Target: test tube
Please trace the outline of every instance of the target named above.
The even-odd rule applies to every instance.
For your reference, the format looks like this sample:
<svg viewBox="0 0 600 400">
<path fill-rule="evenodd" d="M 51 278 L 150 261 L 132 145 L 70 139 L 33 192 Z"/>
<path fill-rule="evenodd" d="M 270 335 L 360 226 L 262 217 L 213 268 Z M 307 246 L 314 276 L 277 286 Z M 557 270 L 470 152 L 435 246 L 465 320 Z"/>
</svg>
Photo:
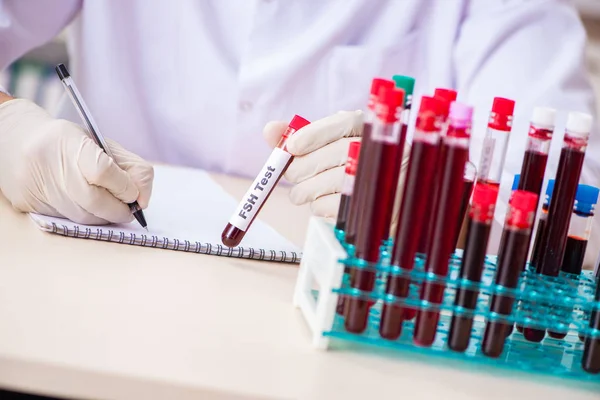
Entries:
<svg viewBox="0 0 600 400">
<path fill-rule="evenodd" d="M 287 151 L 286 146 L 287 139 L 296 132 L 311 122 L 298 115 L 295 115 L 282 136 L 278 144 L 269 157 L 252 184 L 242 199 L 222 233 L 221 238 L 224 245 L 228 247 L 237 247 L 242 240 L 274 188 L 284 174 L 294 157 Z"/>
<path fill-rule="evenodd" d="M 462 195 L 461 204 L 459 215 L 459 219 L 462 224 L 458 224 L 455 233 L 454 247 L 456 248 L 463 225 L 466 227 L 466 223 L 465 216 L 467 212 L 473 191 L 473 188 L 476 180 L 477 170 L 474 164 L 469 160 L 465 166 L 464 181 L 464 190 Z"/>
<path fill-rule="evenodd" d="M 588 241 L 591 234 L 591 230 L 594 216 L 594 209 L 597 203 L 599 195 L 599 188 L 581 184 L 578 187 L 573 211 L 570 222 L 565 252 L 561 268 L 562 271 L 571 274 L 580 275 L 581 273 Z"/>
<path fill-rule="evenodd" d="M 591 337 L 586 337 L 582 359 L 582 368 L 589 373 L 600 373 L 600 337 Z M 589 323 L 589 328 L 600 331 L 600 303 L 600 280 L 596 278 L 596 288 L 595 299 L 596 305 L 591 313 Z"/>
<path fill-rule="evenodd" d="M 518 189 L 527 191 L 540 196 L 544 178 L 551 141 L 555 125 L 556 110 L 551 108 L 537 107 L 533 110 L 524 157 L 521 170 L 521 177 Z"/>
<path fill-rule="evenodd" d="M 467 219 L 467 230 L 465 246 L 460 271 L 460 278 L 475 283 L 480 283 L 484 265 L 488 241 L 494 216 L 494 212 L 498 194 L 498 187 L 484 183 L 475 185 L 472 204 Z M 452 318 L 449 332 L 448 345 L 453 351 L 463 352 L 468 348 L 473 322 L 472 315 L 466 314 L 455 314 Z M 478 290 L 461 288 L 456 291 L 455 301 L 454 305 L 465 310 L 474 310 L 477 304 Z"/>
<path fill-rule="evenodd" d="M 436 208 L 430 211 L 434 216 L 434 224 L 425 266 L 425 271 L 441 278 L 445 278 L 448 272 L 449 259 L 455 248 L 454 235 L 456 224 L 460 224 L 459 218 L 461 196 L 464 190 L 464 168 L 468 160 L 471 124 L 473 108 L 461 103 L 453 102 L 450 109 L 448 133 L 443 139 L 440 151 L 444 155 L 437 167 L 438 182 L 437 199 L 435 200 Z M 429 346 L 434 342 L 440 311 L 433 309 L 424 310 L 420 309 L 417 313 L 413 339 L 416 344 L 422 346 Z M 435 305 L 442 303 L 445 287 L 444 283 L 424 281 L 421 287 L 420 299 Z"/>
<path fill-rule="evenodd" d="M 360 141 L 352 141 L 349 146 L 348 155 L 345 167 L 345 173 L 342 186 L 340 202 L 336 224 L 336 229 L 343 231 L 345 230 L 347 221 L 350 201 L 353 193 L 356 172 L 358 163 L 358 159 L 360 151 L 361 143 Z"/>
<path fill-rule="evenodd" d="M 488 123 L 488 128 L 484 138 L 480 161 L 478 168 L 478 181 L 494 185 L 499 186 L 501 175 L 503 168 L 510 133 L 512 128 L 512 124 L 515 101 L 500 97 L 494 99 Z"/>
<path fill-rule="evenodd" d="M 437 99 L 430 97 L 422 97 L 413 138 L 398 220 L 398 227 L 396 231 L 391 264 L 400 267 L 405 271 L 412 270 L 417 249 L 420 232 L 423 227 L 421 221 L 426 212 L 427 199 L 431 197 L 432 185 L 439 147 L 441 122 L 439 117 L 440 109 L 440 104 Z M 400 336 L 403 322 L 403 316 L 409 309 L 402 305 L 391 304 L 384 304 L 381 315 L 380 334 L 383 338 L 394 340 Z M 389 276 L 386 285 L 386 293 L 402 299 L 407 297 L 410 283 L 410 279 L 404 276 Z"/>
<path fill-rule="evenodd" d="M 590 236 L 594 213 L 594 207 L 598 200 L 599 191 L 596 187 L 580 184 L 576 192 L 575 203 L 569 226 L 564 257 L 561 267 L 561 271 L 575 275 L 580 275 L 581 273 L 588 241 Z M 568 332 L 554 331 L 548 331 L 549 336 L 556 339 L 562 339 L 566 336 Z M 566 315 L 570 315 L 573 308 L 566 308 Z"/>
<path fill-rule="evenodd" d="M 588 143 L 590 131 L 592 126 L 592 117 L 585 113 L 573 112 L 569 114 L 556 176 L 553 196 L 554 201 L 550 202 L 545 233 L 541 239 L 539 258 L 536 267 L 537 271 L 548 276 L 557 276 L 560 270 L 564 255 L 568 230 L 578 184 Z M 528 333 L 528 337 L 539 338 L 545 335 L 544 330 L 535 330 Z M 529 329 L 525 327 L 524 334 Z"/>
<path fill-rule="evenodd" d="M 365 114 L 362 135 L 362 140 L 354 188 L 356 195 L 351 197 L 346 225 L 345 242 L 354 246 L 358 226 L 360 225 L 360 221 L 362 214 L 364 199 L 367 190 L 362 188 L 369 183 L 367 182 L 363 183 L 363 176 L 369 170 L 370 165 L 360 162 L 368 151 L 373 121 L 375 118 L 374 113 L 378 95 L 382 88 L 392 88 L 396 85 L 393 81 L 379 78 L 372 79 L 372 82 L 367 107 Z"/>
<path fill-rule="evenodd" d="M 399 168 L 396 158 L 404 145 L 399 120 L 404 100 L 404 92 L 399 89 L 383 87 L 380 92 L 375 110 L 376 117 L 373 121 L 368 151 L 362 159 L 369 168 L 363 178 L 369 184 L 362 187 L 366 192 L 362 210 L 361 224 L 357 230 L 355 257 L 371 265 L 376 263 L 379 259 L 380 248 L 388 233 L 392 215 L 387 210 L 394 201 L 397 183 L 393 178 L 398 176 L 394 168 Z M 370 301 L 359 298 L 347 298 L 345 302 L 345 325 L 347 332 L 360 333 L 366 328 Z M 373 288 L 375 277 L 375 271 L 367 269 L 354 269 L 351 274 L 350 286 L 369 293 Z"/>
<path fill-rule="evenodd" d="M 448 128 L 448 119 L 451 103 L 455 101 L 457 97 L 457 92 L 453 90 L 444 88 L 436 88 L 434 91 L 434 98 L 440 101 L 440 109 L 441 137 L 445 136 Z M 430 238 L 433 230 L 434 221 L 431 213 L 426 213 L 422 221 L 424 228 L 421 232 L 418 249 L 418 253 L 425 255 L 428 250 Z M 434 178 L 434 183 L 432 195 L 428 200 L 427 207 L 428 210 L 436 209 L 435 201 L 437 197 L 437 182 L 439 181 L 437 167 Z M 440 151 L 438 151 L 438 162 L 440 162 L 443 157 L 444 146 L 440 146 Z"/>
<path fill-rule="evenodd" d="M 516 190 L 514 194 L 506 218 L 503 232 L 502 245 L 499 250 L 496 273 L 494 280 L 495 284 L 505 289 L 516 289 L 520 275 L 523 270 L 527 260 L 529 241 L 538 196 L 526 191 Z M 482 352 L 489 357 L 499 357 L 502 353 L 507 335 L 506 330 L 510 329 L 513 324 L 498 320 L 487 321 L 482 344 Z M 514 295 L 502 295 L 494 294 L 491 299 L 490 312 L 496 315 L 511 315 L 514 301 Z"/>
<path fill-rule="evenodd" d="M 549 180 L 546 190 L 545 196 L 545 200 L 542 206 L 542 211 L 538 219 L 538 223 L 536 231 L 535 238 L 530 261 L 531 265 L 536 266 L 539 259 L 541 248 L 541 244 L 545 231 L 548 216 L 548 212 L 549 206 L 552 196 L 554 185 L 555 180 L 551 179 L 553 180 Z"/>
</svg>

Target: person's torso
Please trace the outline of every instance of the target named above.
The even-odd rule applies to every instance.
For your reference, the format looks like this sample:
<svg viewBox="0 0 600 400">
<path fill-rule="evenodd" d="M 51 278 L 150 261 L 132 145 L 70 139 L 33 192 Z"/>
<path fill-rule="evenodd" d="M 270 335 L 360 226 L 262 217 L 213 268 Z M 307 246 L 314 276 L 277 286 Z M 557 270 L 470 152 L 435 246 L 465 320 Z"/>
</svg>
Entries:
<svg viewBox="0 0 600 400">
<path fill-rule="evenodd" d="M 417 79 L 416 95 L 430 91 L 437 86 L 452 86 L 452 47 L 462 15 L 463 0 L 208 0 L 148 1 L 89 0 L 85 2 L 71 32 L 70 48 L 72 73 L 103 132 L 149 160 L 197 167 L 251 177 L 260 167 L 270 151 L 262 138 L 262 128 L 270 119 L 289 120 L 295 113 L 313 121 L 338 111 L 364 108 L 372 78 L 378 76 L 390 78 L 394 74 L 412 75 Z"/>
</svg>

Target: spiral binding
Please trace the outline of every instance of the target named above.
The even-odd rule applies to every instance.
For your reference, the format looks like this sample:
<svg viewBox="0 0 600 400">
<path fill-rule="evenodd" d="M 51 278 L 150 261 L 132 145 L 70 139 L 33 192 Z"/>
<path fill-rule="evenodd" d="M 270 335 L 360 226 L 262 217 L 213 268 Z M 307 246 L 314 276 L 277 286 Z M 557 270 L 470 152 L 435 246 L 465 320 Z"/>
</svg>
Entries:
<svg viewBox="0 0 600 400">
<path fill-rule="evenodd" d="M 229 248 L 219 244 L 203 243 L 195 241 L 182 240 L 143 234 L 139 235 L 132 233 L 127 234 L 123 232 L 99 227 L 94 229 L 85 227 L 83 231 L 78 225 L 71 229 L 64 225 L 59 225 L 52 222 L 52 233 L 75 238 L 99 240 L 124 244 L 165 249 L 211 255 L 276 262 L 297 263 L 301 261 L 301 253 L 249 248 L 241 247 Z"/>
</svg>

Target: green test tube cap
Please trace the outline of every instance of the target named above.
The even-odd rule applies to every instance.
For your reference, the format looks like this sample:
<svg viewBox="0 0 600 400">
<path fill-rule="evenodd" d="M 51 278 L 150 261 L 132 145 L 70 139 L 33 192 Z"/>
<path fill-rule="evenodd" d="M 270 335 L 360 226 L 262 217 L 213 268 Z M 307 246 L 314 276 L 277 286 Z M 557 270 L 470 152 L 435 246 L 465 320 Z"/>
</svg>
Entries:
<svg viewBox="0 0 600 400">
<path fill-rule="evenodd" d="M 394 75 L 392 78 L 397 88 L 404 90 L 405 94 L 405 106 L 410 103 L 413 95 L 415 80 L 414 78 L 408 76 L 398 75 Z"/>
</svg>

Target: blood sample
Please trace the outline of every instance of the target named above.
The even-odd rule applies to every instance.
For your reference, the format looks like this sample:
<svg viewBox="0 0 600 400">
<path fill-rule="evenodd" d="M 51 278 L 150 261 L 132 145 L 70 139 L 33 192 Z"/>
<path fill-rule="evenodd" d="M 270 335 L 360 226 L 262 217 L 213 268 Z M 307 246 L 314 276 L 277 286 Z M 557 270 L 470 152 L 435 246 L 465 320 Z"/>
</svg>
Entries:
<svg viewBox="0 0 600 400">
<path fill-rule="evenodd" d="M 464 222 L 466 228 L 466 222 L 465 218 L 469 205 L 473 191 L 474 184 L 476 179 L 477 171 L 475 165 L 470 161 L 465 165 L 464 182 L 464 189 L 461 200 L 461 205 L 459 215 L 459 220 Z M 457 244 L 463 225 L 464 224 L 458 224 L 455 233 L 454 247 L 456 248 Z"/>
<path fill-rule="evenodd" d="M 555 125 L 556 110 L 551 108 L 535 107 L 531 120 L 525 154 L 521 170 L 521 177 L 518 189 L 527 191 L 540 196 L 544 178 L 551 141 Z"/>
<path fill-rule="evenodd" d="M 531 265 L 536 266 L 539 259 L 539 255 L 541 248 L 541 244 L 542 240 L 545 230 L 548 214 L 549 205 L 551 200 L 554 186 L 554 180 L 549 180 L 546 191 L 545 196 L 545 200 L 542 206 L 542 212 L 538 219 L 538 223 L 536 232 L 535 239 L 530 261 Z"/>
<path fill-rule="evenodd" d="M 503 168 L 510 133 L 512 128 L 512 124 L 515 101 L 499 97 L 494 98 L 494 99 L 488 123 L 488 128 L 484 138 L 480 161 L 478 167 L 477 181 L 499 186 L 501 175 Z"/>
<path fill-rule="evenodd" d="M 599 189 L 588 185 L 584 185 L 580 184 L 577 190 L 573 212 L 571 217 L 563 262 L 561 268 L 563 272 L 579 276 L 581 273 L 588 241 L 590 236 L 594 213 L 594 207 L 598 200 Z M 549 336 L 556 339 L 563 339 L 567 334 L 567 332 L 558 332 L 548 331 Z M 571 313 L 573 309 L 566 309 L 567 316 Z M 574 277 L 571 279 L 578 279 Z"/>
<path fill-rule="evenodd" d="M 348 210 L 353 191 L 361 143 L 360 141 L 352 141 L 349 146 L 348 155 L 345 167 L 345 174 L 341 194 L 340 204 L 337 218 L 336 229 L 341 230 L 345 230 L 348 214 Z"/>
<path fill-rule="evenodd" d="M 362 214 L 364 198 L 367 189 L 363 189 L 363 180 L 362 176 L 369 170 L 370 165 L 360 162 L 368 151 L 370 140 L 372 124 L 374 117 L 374 111 L 377 100 L 377 96 L 382 88 L 393 88 L 395 85 L 393 81 L 379 78 L 374 78 L 372 83 L 363 126 L 361 147 L 354 188 L 356 195 L 351 197 L 346 226 L 345 242 L 349 244 L 354 244 L 356 238 L 357 228 L 360 223 L 360 218 Z"/>
<path fill-rule="evenodd" d="M 600 337 L 596 336 L 597 337 L 586 337 L 582 359 L 582 368 L 589 373 L 600 373 Z M 600 280 L 596 278 L 596 288 L 595 299 L 596 305 L 595 310 L 591 312 L 589 324 L 590 329 L 600 330 Z"/>
<path fill-rule="evenodd" d="M 561 268 L 563 272 L 577 275 L 581 274 L 583 264 L 588 241 L 591 234 L 591 229 L 594 216 L 594 209 L 597 203 L 599 195 L 599 189 L 592 186 L 580 184 L 577 190 L 575 204 L 570 222 L 566 247 L 565 254 Z"/>
<path fill-rule="evenodd" d="M 400 166 L 395 160 L 404 145 L 398 120 L 404 103 L 404 92 L 399 89 L 382 88 L 375 108 L 376 118 L 373 122 L 368 153 L 364 154 L 364 163 L 370 166 L 363 177 L 368 184 L 361 189 L 366 191 L 362 211 L 361 225 L 357 230 L 355 256 L 360 259 L 370 264 L 376 263 L 379 258 L 380 247 L 384 240 L 389 239 L 385 236 L 389 230 L 391 215 L 386 211 L 394 201 L 397 182 L 393 178 L 398 176 L 394 169 Z M 350 298 L 345 300 L 345 327 L 349 332 L 360 333 L 366 328 L 369 308 L 369 301 L 358 298 Z M 375 274 L 372 270 L 362 269 L 355 269 L 351 275 L 351 286 L 366 292 L 372 291 L 375 279 Z"/>
<path fill-rule="evenodd" d="M 495 284 L 507 289 L 516 289 L 519 278 L 527 260 L 529 238 L 533 221 L 538 196 L 529 192 L 517 190 L 514 194 L 507 215 L 503 232 L 502 245 L 499 251 L 497 268 L 495 276 Z M 506 331 L 511 325 L 503 321 L 493 320 L 487 322 L 482 345 L 482 352 L 489 357 L 498 357 L 502 354 L 506 337 Z M 490 312 L 500 315 L 511 315 L 514 301 L 514 296 L 494 294 L 491 299 Z"/>
<path fill-rule="evenodd" d="M 225 246 L 232 247 L 239 245 L 245 235 L 264 204 L 292 161 L 294 156 L 287 152 L 286 145 L 287 139 L 297 131 L 310 123 L 309 121 L 297 115 L 295 115 L 280 140 L 278 144 L 269 157 L 233 214 L 221 235 L 222 242 Z"/>
<path fill-rule="evenodd" d="M 460 210 L 460 203 L 464 187 L 464 169 L 468 159 L 471 123 L 473 108 L 466 105 L 455 102 L 451 105 L 448 131 L 442 142 L 443 159 L 436 165 L 439 179 L 438 185 L 437 198 L 433 204 L 440 205 L 431 211 L 434 216 L 434 224 L 425 266 L 426 271 L 444 279 L 448 272 L 449 259 L 454 250 L 454 234 Z M 430 346 L 434 341 L 440 312 L 436 310 L 419 310 L 417 313 L 413 340 L 416 344 L 422 346 Z M 420 298 L 432 304 L 440 304 L 443 299 L 445 286 L 441 283 L 424 281 L 421 287 Z"/>
<path fill-rule="evenodd" d="M 436 165 L 440 134 L 440 104 L 438 100 L 431 97 L 423 97 L 421 101 L 415 129 L 399 213 L 398 226 L 396 231 L 391 264 L 400 267 L 405 271 L 412 270 L 417 249 L 419 236 L 423 226 L 421 222 L 426 212 L 427 199 L 431 196 L 432 183 Z M 409 310 L 405 306 L 384 304 L 381 316 L 380 333 L 383 338 L 394 340 L 400 336 L 404 313 Z M 387 281 L 386 292 L 400 298 L 406 298 L 408 294 L 410 279 L 399 276 L 390 276 Z"/>
<path fill-rule="evenodd" d="M 451 89 L 437 88 L 434 92 L 434 97 L 440 101 L 441 137 L 445 136 L 448 126 L 448 117 L 451 103 L 455 101 L 457 97 L 457 92 Z M 433 229 L 434 221 L 431 213 L 426 213 L 422 221 L 424 228 L 421 233 L 419 240 L 418 253 L 425 254 L 428 252 L 429 242 Z M 434 178 L 432 196 L 428 199 L 427 208 L 429 210 L 435 209 L 435 201 L 437 197 L 438 184 L 439 180 L 437 169 Z M 438 164 L 441 160 L 443 156 L 444 147 L 440 145 L 440 150 L 438 153 Z"/>
<path fill-rule="evenodd" d="M 467 219 L 467 230 L 465 246 L 460 271 L 460 278 L 479 283 L 481 279 L 491 227 L 494 215 L 495 206 L 498 195 L 498 187 L 491 185 L 478 183 L 475 187 L 472 202 Z M 455 314 L 452 318 L 449 332 L 448 345 L 453 351 L 463 352 L 468 348 L 473 322 L 472 316 Z M 477 304 L 478 290 L 457 288 L 454 305 L 467 310 L 474 310 Z"/>
<path fill-rule="evenodd" d="M 536 267 L 537 271 L 548 276 L 558 276 L 564 256 L 568 229 L 578 184 L 580 177 L 592 123 L 592 116 L 583 113 L 573 112 L 569 114 L 555 181 L 553 197 L 554 201 L 550 203 L 545 233 L 541 239 L 539 257 Z M 542 336 L 542 332 L 536 332 L 532 335 L 537 338 Z"/>
</svg>

